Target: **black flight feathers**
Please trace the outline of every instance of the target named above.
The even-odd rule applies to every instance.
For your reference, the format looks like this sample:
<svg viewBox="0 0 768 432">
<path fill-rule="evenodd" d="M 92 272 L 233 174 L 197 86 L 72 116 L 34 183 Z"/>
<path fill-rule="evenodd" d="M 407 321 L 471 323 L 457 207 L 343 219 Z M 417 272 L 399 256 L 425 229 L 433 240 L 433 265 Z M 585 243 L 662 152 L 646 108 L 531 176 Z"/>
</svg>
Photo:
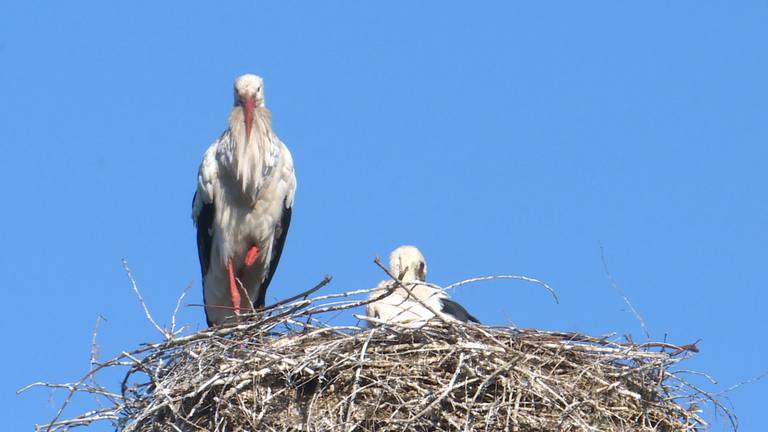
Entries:
<svg viewBox="0 0 768 432">
<path fill-rule="evenodd" d="M 471 321 L 476 323 L 480 323 L 480 321 L 469 313 L 463 306 L 456 302 L 452 300 L 445 298 L 440 299 L 442 306 L 442 311 L 460 321 L 465 322 Z"/>
<path fill-rule="evenodd" d="M 259 308 L 265 306 L 265 299 L 266 291 L 272 279 L 279 262 L 287 236 L 289 226 L 291 221 L 292 211 L 292 207 L 284 207 L 283 213 L 280 221 L 277 225 L 273 243 L 271 261 L 268 268 L 268 273 L 261 287 L 258 297 L 254 303 L 254 308 Z"/>
<path fill-rule="evenodd" d="M 203 281 L 210 266 L 212 242 L 212 229 L 215 212 L 215 208 L 213 203 L 204 204 L 197 218 L 197 237 L 198 253 Z M 196 192 L 192 202 L 196 199 L 197 194 Z"/>
</svg>

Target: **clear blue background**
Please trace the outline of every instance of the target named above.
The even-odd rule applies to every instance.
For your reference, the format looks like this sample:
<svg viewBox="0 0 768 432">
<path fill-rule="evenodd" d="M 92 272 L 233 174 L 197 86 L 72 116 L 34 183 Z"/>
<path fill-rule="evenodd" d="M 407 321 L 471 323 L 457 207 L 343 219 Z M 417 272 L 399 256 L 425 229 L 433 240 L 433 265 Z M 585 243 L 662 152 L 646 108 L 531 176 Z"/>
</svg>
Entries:
<svg viewBox="0 0 768 432">
<path fill-rule="evenodd" d="M 373 286 L 383 275 L 371 260 L 406 242 L 418 245 L 428 258 L 431 281 L 444 284 L 476 275 L 514 273 L 543 278 L 558 290 L 562 301 L 558 306 L 538 287 L 506 280 L 458 288 L 452 295 L 486 323 L 645 337 L 603 271 L 600 245 L 614 278 L 646 320 L 652 338 L 687 344 L 701 338 L 701 353 L 682 366 L 710 373 L 720 384 L 705 387 L 716 392 L 767 371 L 765 335 L 768 154 L 768 5 L 758 1 L 452 3 L 432 2 L 265 2 L 46 2 L 0 2 L 0 182 L 2 189 L 0 276 L 3 298 L 0 400 L 7 430 L 25 430 L 52 417 L 64 394 L 35 390 L 17 397 L 14 390 L 36 380 L 71 381 L 86 372 L 92 326 L 99 313 L 108 319 L 98 331 L 102 359 L 158 336 L 144 319 L 119 262 L 127 258 L 154 314 L 165 323 L 182 288 L 193 282 L 188 302 L 202 302 L 190 206 L 200 155 L 225 127 L 235 77 L 249 71 L 263 76 L 276 131 L 293 151 L 299 182 L 293 221 L 282 263 L 267 297 L 280 298 L 310 287 L 328 272 L 335 280 L 326 292 Z M 728 394 L 745 432 L 762 428 L 768 379 L 741 387 Z M 196 329 L 204 325 L 202 309 L 189 307 L 178 318 Z M 70 414 L 91 404 L 81 399 Z"/>
</svg>

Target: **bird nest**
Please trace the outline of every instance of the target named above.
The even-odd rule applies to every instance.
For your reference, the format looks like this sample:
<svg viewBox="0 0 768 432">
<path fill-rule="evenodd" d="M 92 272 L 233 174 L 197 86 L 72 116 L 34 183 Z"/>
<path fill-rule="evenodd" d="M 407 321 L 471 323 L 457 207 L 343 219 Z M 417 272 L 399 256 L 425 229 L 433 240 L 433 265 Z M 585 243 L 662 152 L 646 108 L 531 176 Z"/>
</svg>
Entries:
<svg viewBox="0 0 768 432">
<path fill-rule="evenodd" d="M 146 345 L 105 362 L 92 361 L 91 371 L 77 383 L 62 385 L 70 391 L 65 406 L 75 393 L 86 392 L 108 400 L 106 406 L 65 421 L 62 411 L 48 425 L 38 426 L 38 430 L 62 431 L 105 419 L 122 431 L 391 431 L 495 430 L 523 431 L 694 431 L 708 428 L 698 406 L 723 407 L 713 398 L 685 380 L 674 366 L 697 350 L 695 345 L 676 346 L 665 343 L 637 344 L 578 334 L 445 322 L 414 329 L 384 323 L 369 329 L 353 326 L 334 326 L 327 323 L 327 314 L 361 307 L 366 302 L 350 300 L 355 292 L 284 301 L 235 325 L 217 327 L 184 336 L 163 329 L 165 341 Z M 97 385 L 93 377 L 106 368 L 128 367 L 119 393 Z"/>
</svg>

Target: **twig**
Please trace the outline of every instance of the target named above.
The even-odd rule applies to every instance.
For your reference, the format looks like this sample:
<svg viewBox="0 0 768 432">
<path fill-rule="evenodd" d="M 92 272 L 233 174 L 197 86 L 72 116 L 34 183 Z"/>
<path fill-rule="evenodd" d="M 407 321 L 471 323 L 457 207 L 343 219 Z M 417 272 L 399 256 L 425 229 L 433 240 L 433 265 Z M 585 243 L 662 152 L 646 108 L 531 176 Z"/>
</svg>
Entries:
<svg viewBox="0 0 768 432">
<path fill-rule="evenodd" d="M 170 334 L 175 337 L 177 333 L 175 329 L 176 323 L 176 317 L 180 309 L 182 302 L 188 291 L 192 287 L 193 283 L 191 281 L 184 289 L 178 298 L 173 312 L 171 316 L 171 321 Z"/>
<path fill-rule="evenodd" d="M 650 341 L 650 334 L 642 317 L 629 300 L 615 280 L 609 270 L 604 253 L 604 247 L 600 244 L 600 253 L 603 266 L 604 272 L 614 290 L 620 295 L 625 303 L 629 308 L 631 312 L 639 322 L 643 333 L 646 339 Z"/>
<path fill-rule="evenodd" d="M 724 390 L 719 393 L 718 392 L 718 396 L 723 396 L 744 385 L 750 384 L 759 381 L 768 376 L 768 370 L 754 377 L 740 382 L 736 384 L 730 386 Z"/>
<path fill-rule="evenodd" d="M 355 398 L 359 389 L 360 379 L 367 349 L 371 339 L 374 335 L 377 329 L 372 329 L 369 335 L 366 339 L 360 351 L 359 364 L 355 372 L 355 377 L 351 394 L 350 394 L 345 417 L 345 422 L 348 426 L 347 430 L 351 431 L 352 427 L 348 425 L 354 405 Z"/>
<path fill-rule="evenodd" d="M 448 396 L 456 387 L 454 386 L 456 381 L 458 377 L 461 372 L 463 364 L 465 360 L 465 354 L 461 351 L 459 358 L 456 368 L 450 380 L 441 393 L 440 396 L 436 397 L 434 400 L 418 413 L 413 416 L 409 421 L 412 421 L 421 417 L 427 413 L 435 406 Z"/>
<path fill-rule="evenodd" d="M 332 278 L 330 275 L 325 275 L 322 281 L 321 281 L 313 287 L 309 289 L 298 294 L 288 298 L 277 302 L 263 308 L 262 311 L 268 311 L 292 302 L 299 299 L 305 299 L 311 294 L 319 290 L 331 282 Z"/>
<path fill-rule="evenodd" d="M 97 315 L 92 332 L 91 345 L 90 356 L 89 360 L 91 369 L 98 364 L 97 358 L 98 354 L 97 335 L 99 324 L 101 320 L 107 320 L 103 316 Z"/>
<path fill-rule="evenodd" d="M 143 297 L 140 292 L 134 279 L 131 272 L 126 259 L 122 259 L 122 264 L 125 271 L 130 282 L 131 286 L 139 301 L 144 311 L 145 315 L 147 319 L 163 337 L 165 339 L 171 339 L 172 335 L 162 329 L 152 317 L 145 302 Z"/>
<path fill-rule="evenodd" d="M 492 275 L 490 276 L 485 276 L 472 278 L 464 280 L 451 284 L 444 288 L 445 291 L 467 284 L 482 281 L 501 279 L 508 279 L 519 280 L 539 285 L 543 287 L 551 294 L 555 301 L 555 302 L 559 304 L 559 299 L 554 289 L 546 283 L 538 279 L 519 275 Z"/>
</svg>

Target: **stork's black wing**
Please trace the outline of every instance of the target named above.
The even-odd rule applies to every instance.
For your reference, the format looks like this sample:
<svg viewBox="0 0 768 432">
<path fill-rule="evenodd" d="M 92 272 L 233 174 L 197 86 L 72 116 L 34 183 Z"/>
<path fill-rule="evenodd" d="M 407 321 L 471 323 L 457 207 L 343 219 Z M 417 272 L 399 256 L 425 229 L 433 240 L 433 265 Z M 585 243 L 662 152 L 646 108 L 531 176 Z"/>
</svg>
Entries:
<svg viewBox="0 0 768 432">
<path fill-rule="evenodd" d="M 212 228 L 215 212 L 215 208 L 213 203 L 208 203 L 203 205 L 199 213 L 196 218 L 198 255 L 200 264 L 203 286 L 205 282 L 205 277 L 211 264 L 212 234 Z M 211 323 L 207 315 L 207 309 L 204 308 L 206 315 L 206 320 L 210 328 Z M 197 196 L 196 192 L 193 200 L 193 204 Z"/>
<path fill-rule="evenodd" d="M 211 251 L 212 245 L 212 227 L 214 219 L 215 208 L 213 203 L 205 203 L 202 207 L 196 219 L 197 231 L 197 235 L 198 255 L 203 279 L 207 273 L 210 266 Z"/>
<path fill-rule="evenodd" d="M 272 254 L 268 269 L 268 274 L 260 288 L 260 291 L 257 298 L 254 303 L 254 308 L 262 308 L 265 304 L 265 297 L 267 289 L 273 277 L 279 262 L 286 239 L 289 226 L 291 221 L 292 207 L 286 207 L 277 226 L 272 248 Z"/>
<path fill-rule="evenodd" d="M 449 299 L 443 298 L 441 300 L 442 306 L 442 312 L 452 316 L 456 319 L 460 321 L 465 322 L 471 321 L 476 323 L 480 323 L 480 321 L 469 313 L 463 306 L 458 303 L 454 301 Z"/>
</svg>

